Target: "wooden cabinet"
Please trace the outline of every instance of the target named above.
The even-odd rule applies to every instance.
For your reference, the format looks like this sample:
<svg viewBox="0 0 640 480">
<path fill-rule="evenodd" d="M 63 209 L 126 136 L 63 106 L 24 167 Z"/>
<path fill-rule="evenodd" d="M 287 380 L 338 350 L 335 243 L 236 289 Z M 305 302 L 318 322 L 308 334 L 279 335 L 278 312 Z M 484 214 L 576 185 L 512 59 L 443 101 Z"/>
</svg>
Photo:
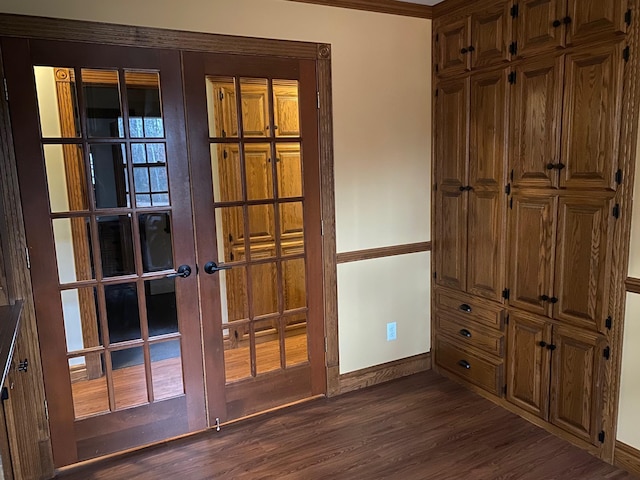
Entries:
<svg viewBox="0 0 640 480">
<path fill-rule="evenodd" d="M 504 284 L 504 238 L 506 198 L 504 191 L 506 154 L 506 126 L 508 102 L 507 71 L 503 70 L 474 75 L 468 80 L 441 84 L 436 102 L 436 121 L 440 126 L 436 139 L 437 157 L 443 159 L 436 167 L 437 190 L 436 208 L 440 212 L 436 223 L 439 254 L 436 259 L 437 283 L 469 292 L 490 299 L 500 301 Z M 471 112 L 468 126 L 467 111 Z"/>
<path fill-rule="evenodd" d="M 622 1 L 604 0 L 521 0 L 516 3 L 517 15 L 515 24 L 517 52 L 518 56 L 528 57 L 541 52 L 567 46 L 594 39 L 605 38 L 618 34 L 625 33 L 627 28 L 626 17 L 627 8 Z"/>
<path fill-rule="evenodd" d="M 511 20 L 508 3 L 501 2 L 452 22 L 437 23 L 435 29 L 435 41 L 437 56 L 437 72 L 444 75 L 459 73 L 464 71 L 507 62 L 510 60 L 509 46 L 511 41 Z"/>
<path fill-rule="evenodd" d="M 524 410 L 552 423 L 593 444 L 599 445 L 598 434 L 602 427 L 599 390 L 601 386 L 604 361 L 608 355 L 604 336 L 574 328 L 553 324 L 541 317 L 512 310 L 509 315 L 507 363 L 507 382 L 506 399 Z"/>
</svg>

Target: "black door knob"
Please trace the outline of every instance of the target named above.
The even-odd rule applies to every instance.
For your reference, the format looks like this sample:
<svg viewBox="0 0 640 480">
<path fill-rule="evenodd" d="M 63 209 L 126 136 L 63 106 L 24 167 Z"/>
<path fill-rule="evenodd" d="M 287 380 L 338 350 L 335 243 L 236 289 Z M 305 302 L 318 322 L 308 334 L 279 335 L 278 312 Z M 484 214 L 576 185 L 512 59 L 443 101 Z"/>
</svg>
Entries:
<svg viewBox="0 0 640 480">
<path fill-rule="evenodd" d="M 205 273 L 210 274 L 212 274 L 218 271 L 231 269 L 231 267 L 226 265 L 221 264 L 219 265 L 215 263 L 217 262 L 210 261 L 205 264 L 204 269 Z"/>
</svg>

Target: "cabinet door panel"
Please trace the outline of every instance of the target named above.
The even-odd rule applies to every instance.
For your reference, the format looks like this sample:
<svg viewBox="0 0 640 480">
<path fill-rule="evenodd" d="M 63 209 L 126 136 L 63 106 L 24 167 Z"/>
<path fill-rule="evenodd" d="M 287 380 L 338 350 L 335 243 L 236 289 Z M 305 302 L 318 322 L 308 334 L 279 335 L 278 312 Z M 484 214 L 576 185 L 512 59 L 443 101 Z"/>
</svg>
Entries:
<svg viewBox="0 0 640 480">
<path fill-rule="evenodd" d="M 610 198 L 593 196 L 566 197 L 560 198 L 559 205 L 554 295 L 558 300 L 554 307 L 554 318 L 595 331 L 603 331 L 604 327 L 603 323 L 606 316 L 606 302 L 608 298 L 611 242 L 612 202 Z"/>
<path fill-rule="evenodd" d="M 496 189 L 474 188 L 469 194 L 467 277 L 467 292 L 493 300 L 501 301 L 502 292 L 505 287 L 504 275 L 505 267 L 505 241 L 504 237 L 505 223 L 505 204 L 506 196 L 504 192 Z"/>
<path fill-rule="evenodd" d="M 445 187 L 438 190 L 436 208 L 439 215 L 436 225 L 437 238 L 436 247 L 436 282 L 440 285 L 447 286 L 461 290 L 466 290 L 466 257 L 467 235 L 467 205 L 466 194 L 458 189 Z"/>
<path fill-rule="evenodd" d="M 564 46 L 564 36 L 565 28 L 563 24 L 554 27 L 554 21 L 563 19 L 566 15 L 565 10 L 566 0 L 525 0 L 519 2 L 519 11 L 517 25 L 518 56 L 528 56 L 542 50 L 558 48 Z"/>
<path fill-rule="evenodd" d="M 510 265 L 509 270 L 510 306 L 519 308 L 542 315 L 551 315 L 551 307 L 549 303 L 541 299 L 542 295 L 552 296 L 553 276 L 555 252 L 555 236 L 556 226 L 557 196 L 545 195 L 543 191 L 540 195 L 514 195 L 512 207 L 509 211 L 509 227 Z"/>
<path fill-rule="evenodd" d="M 481 185 L 490 187 L 503 188 L 505 184 L 505 171 L 506 159 L 508 98 L 507 79 L 507 69 L 472 76 L 471 85 L 469 145 L 469 182 L 474 188 Z"/>
<path fill-rule="evenodd" d="M 541 318 L 519 312 L 511 311 L 508 329 L 507 358 L 507 390 L 506 397 L 508 401 L 544 419 L 548 419 L 549 403 L 550 357 L 550 350 L 545 346 L 551 343 L 551 325 Z"/>
<path fill-rule="evenodd" d="M 626 31 L 626 25 L 624 20 L 625 6 L 626 2 L 619 1 L 595 0 L 568 0 L 568 14 L 571 20 L 567 30 L 567 43 L 571 44 L 575 41 L 592 35 L 621 33 Z"/>
<path fill-rule="evenodd" d="M 564 188 L 590 188 L 613 189 L 614 173 L 617 168 L 619 131 L 620 127 L 623 66 L 622 49 L 624 44 L 617 44 L 593 47 L 566 56 L 566 68 L 562 144 L 562 163 L 567 167 L 561 170 L 560 186 Z"/>
<path fill-rule="evenodd" d="M 549 164 L 558 164 L 560 156 L 560 120 L 562 100 L 563 57 L 557 57 L 521 64 L 515 68 L 516 76 L 515 90 L 512 100 L 511 143 L 511 164 L 513 185 L 517 187 L 558 187 L 558 169 L 550 169 Z"/>
<path fill-rule="evenodd" d="M 469 57 L 468 48 L 470 44 L 469 27 L 469 19 L 465 18 L 449 24 L 436 27 L 436 46 L 438 62 L 438 74 L 446 74 L 459 73 L 469 69 Z"/>
<path fill-rule="evenodd" d="M 471 55 L 472 68 L 507 62 L 510 58 L 508 47 L 511 41 L 511 29 L 512 21 L 509 10 L 511 5 L 509 2 L 504 2 L 486 11 L 475 13 L 471 16 L 471 33 L 472 37 L 471 44 L 473 48 Z"/>
<path fill-rule="evenodd" d="M 550 422 L 598 446 L 597 436 L 601 426 L 601 405 L 603 373 L 602 369 L 604 361 L 603 350 L 605 343 L 604 337 L 570 327 L 556 326 L 553 332 L 553 343 L 556 347 L 552 355 L 552 373 L 550 403 Z"/>
<path fill-rule="evenodd" d="M 436 177 L 438 185 L 456 187 L 467 185 L 468 177 L 467 167 L 468 163 L 468 116 L 469 94 L 469 79 L 444 82 L 438 86 L 438 96 L 436 100 L 435 123 L 438 129 L 435 133 L 436 141 L 435 151 L 436 157 Z"/>
</svg>

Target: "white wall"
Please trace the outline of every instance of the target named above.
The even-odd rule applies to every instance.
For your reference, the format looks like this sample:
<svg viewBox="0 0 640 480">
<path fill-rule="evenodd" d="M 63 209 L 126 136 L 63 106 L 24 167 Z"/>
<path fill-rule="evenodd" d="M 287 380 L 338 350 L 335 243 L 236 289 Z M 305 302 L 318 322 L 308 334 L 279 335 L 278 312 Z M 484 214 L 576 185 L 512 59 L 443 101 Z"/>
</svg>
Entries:
<svg viewBox="0 0 640 480">
<path fill-rule="evenodd" d="M 278 0 L 120 0 L 101 2 L 66 0 L 47 2 L 40 0 L 2 0 L 1 12 L 118 23 L 214 33 L 331 43 L 332 61 L 337 248 L 341 252 L 430 240 L 431 20 L 367 12 Z M 346 264 L 339 267 L 339 323 L 342 372 L 429 351 L 429 314 L 425 306 L 429 293 L 429 254 L 413 255 Z M 384 332 L 366 342 L 351 333 L 369 335 L 372 319 L 382 325 L 390 305 L 398 306 L 396 298 L 402 298 L 402 323 L 398 323 L 398 340 L 380 348 L 372 348 L 384 339 Z M 371 294 L 362 292 L 363 284 L 371 287 Z M 372 277 L 388 283 L 372 284 Z"/>
</svg>

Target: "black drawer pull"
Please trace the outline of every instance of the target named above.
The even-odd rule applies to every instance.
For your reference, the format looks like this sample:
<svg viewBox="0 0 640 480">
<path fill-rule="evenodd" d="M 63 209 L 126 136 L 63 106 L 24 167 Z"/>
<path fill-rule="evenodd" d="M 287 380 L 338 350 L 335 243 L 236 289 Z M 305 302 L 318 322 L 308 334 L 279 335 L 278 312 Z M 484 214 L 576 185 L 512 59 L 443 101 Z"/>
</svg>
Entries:
<svg viewBox="0 0 640 480">
<path fill-rule="evenodd" d="M 470 369 L 471 367 L 471 366 L 468 361 L 464 360 L 460 360 L 458 363 L 458 365 L 466 369 Z"/>
<path fill-rule="evenodd" d="M 465 312 L 470 313 L 472 310 L 471 306 L 467 304 L 461 304 L 459 307 L 460 310 Z"/>
<path fill-rule="evenodd" d="M 459 331 L 460 335 L 461 335 L 468 338 L 471 338 L 472 336 L 471 332 L 466 329 L 462 329 Z"/>
</svg>

